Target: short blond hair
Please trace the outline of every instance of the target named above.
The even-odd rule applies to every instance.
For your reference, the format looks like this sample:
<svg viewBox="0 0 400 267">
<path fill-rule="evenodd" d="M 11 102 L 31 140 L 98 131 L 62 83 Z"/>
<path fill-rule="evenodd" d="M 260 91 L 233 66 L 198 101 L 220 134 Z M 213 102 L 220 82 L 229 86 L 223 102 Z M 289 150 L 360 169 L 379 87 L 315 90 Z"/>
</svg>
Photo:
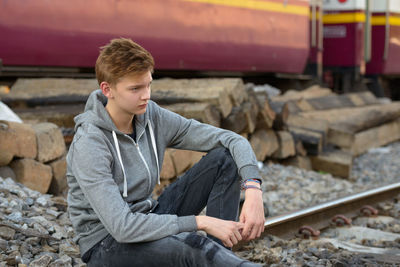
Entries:
<svg viewBox="0 0 400 267">
<path fill-rule="evenodd" d="M 110 43 L 102 47 L 99 55 L 96 61 L 95 69 L 96 75 L 99 85 L 103 82 L 107 82 L 111 85 L 115 85 L 119 79 L 128 74 L 141 73 L 147 71 L 153 72 L 154 66 L 154 60 L 151 54 L 141 46 L 130 39 L 122 38 L 118 38 L 110 40 Z"/>
</svg>

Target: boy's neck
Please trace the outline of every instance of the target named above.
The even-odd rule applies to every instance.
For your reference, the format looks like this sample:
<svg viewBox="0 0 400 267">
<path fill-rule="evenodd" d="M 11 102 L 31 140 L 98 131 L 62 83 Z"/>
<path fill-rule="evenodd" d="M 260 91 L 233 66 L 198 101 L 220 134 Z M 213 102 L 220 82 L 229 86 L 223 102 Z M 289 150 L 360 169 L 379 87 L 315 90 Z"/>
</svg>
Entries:
<svg viewBox="0 0 400 267">
<path fill-rule="evenodd" d="M 131 115 L 126 113 L 122 111 L 118 111 L 113 108 L 109 105 L 104 106 L 118 130 L 126 134 L 131 134 L 133 131 L 133 123 L 134 115 Z"/>
</svg>

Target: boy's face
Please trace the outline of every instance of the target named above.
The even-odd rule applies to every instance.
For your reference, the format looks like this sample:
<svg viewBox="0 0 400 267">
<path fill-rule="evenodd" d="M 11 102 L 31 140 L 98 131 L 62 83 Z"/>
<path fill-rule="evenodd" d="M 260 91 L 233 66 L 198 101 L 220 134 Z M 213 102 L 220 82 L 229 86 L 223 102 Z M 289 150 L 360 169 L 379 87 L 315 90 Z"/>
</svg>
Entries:
<svg viewBox="0 0 400 267">
<path fill-rule="evenodd" d="M 106 105 L 110 104 L 114 106 L 114 108 L 131 115 L 139 115 L 145 113 L 149 99 L 150 99 L 152 76 L 150 71 L 145 71 L 147 72 L 139 73 L 129 74 L 119 79 L 115 86 L 110 87 L 110 98 L 108 95 L 109 103 Z"/>
</svg>

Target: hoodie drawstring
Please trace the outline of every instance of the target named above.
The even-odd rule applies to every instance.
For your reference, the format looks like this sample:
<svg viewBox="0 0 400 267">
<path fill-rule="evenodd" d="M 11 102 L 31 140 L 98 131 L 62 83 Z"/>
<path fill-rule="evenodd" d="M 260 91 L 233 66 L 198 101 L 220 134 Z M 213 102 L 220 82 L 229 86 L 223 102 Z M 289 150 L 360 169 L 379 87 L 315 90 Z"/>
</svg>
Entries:
<svg viewBox="0 0 400 267">
<path fill-rule="evenodd" d="M 113 138 L 116 149 L 117 150 L 118 158 L 122 168 L 124 178 L 124 182 L 123 197 L 127 197 L 127 180 L 124 166 L 123 164 L 121 155 L 118 140 L 115 131 L 112 131 Z M 157 149 L 154 134 L 151 124 L 152 123 L 148 123 L 153 150 L 156 159 L 157 171 L 157 179 L 159 185 L 160 183 L 160 172 L 158 160 Z"/>
<path fill-rule="evenodd" d="M 157 151 L 155 139 L 153 130 L 150 121 L 148 124 L 149 127 L 151 140 L 155 156 L 156 160 L 157 168 L 157 179 L 159 185 L 160 183 L 160 171 L 159 167 Z"/>
<path fill-rule="evenodd" d="M 124 181 L 123 197 L 127 197 L 127 182 L 125 170 L 122 160 L 119 146 L 117 137 L 115 131 L 112 131 L 112 135 L 113 135 L 114 142 L 117 152 L 119 161 L 121 165 L 123 171 Z"/>
</svg>

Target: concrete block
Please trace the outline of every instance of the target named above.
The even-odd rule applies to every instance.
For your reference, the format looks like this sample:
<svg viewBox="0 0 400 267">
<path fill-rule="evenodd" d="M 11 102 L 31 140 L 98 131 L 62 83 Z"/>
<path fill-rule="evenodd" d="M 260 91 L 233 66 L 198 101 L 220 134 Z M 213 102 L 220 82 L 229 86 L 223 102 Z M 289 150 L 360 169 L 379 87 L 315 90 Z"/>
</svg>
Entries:
<svg viewBox="0 0 400 267">
<path fill-rule="evenodd" d="M 191 164 L 191 160 L 189 159 L 188 158 L 187 151 L 183 150 L 175 149 L 170 149 L 170 153 L 175 169 L 176 174 L 179 175 L 181 174 L 189 168 Z"/>
<path fill-rule="evenodd" d="M 176 174 L 173 162 L 169 150 L 166 150 L 164 157 L 164 159 L 162 169 L 160 175 L 160 179 L 163 180 L 167 180 L 172 178 L 176 176 Z"/>
<path fill-rule="evenodd" d="M 16 136 L 15 132 L 10 129 L 9 130 L 8 122 L 2 121 L 0 121 L 0 166 L 4 166 L 9 164 L 12 160 L 14 156 L 17 152 L 17 145 L 15 141 L 16 137 Z"/>
<path fill-rule="evenodd" d="M 189 151 L 190 155 L 190 157 L 189 157 L 191 161 L 189 168 L 190 166 L 190 168 L 198 162 L 200 161 L 203 156 L 207 154 L 208 153 L 203 152 L 191 151 Z"/>
<path fill-rule="evenodd" d="M 40 123 L 33 126 L 36 133 L 38 151 L 36 159 L 41 162 L 48 162 L 55 159 L 59 158 L 65 154 L 66 148 L 63 136 L 61 131 L 55 124 L 51 123 Z"/>
<path fill-rule="evenodd" d="M 34 131 L 32 127 L 28 124 L 13 122 L 4 121 L 0 121 L 0 166 L 4 166 L 10 163 L 14 156 L 24 158 L 35 158 L 37 154 L 37 149 L 36 136 Z"/>
<path fill-rule="evenodd" d="M 51 162 L 48 164 L 51 168 L 53 177 L 50 185 L 49 192 L 50 193 L 56 195 L 60 195 L 67 187 L 67 183 L 66 174 L 67 168 L 66 157 L 64 156 L 61 158 Z"/>
<path fill-rule="evenodd" d="M 259 129 L 261 130 L 257 130 L 251 135 L 250 142 L 251 145 L 258 161 L 264 161 L 266 157 L 271 155 L 278 150 L 279 146 L 279 143 L 277 137 L 274 132 L 273 130 L 269 130 Z"/>
<path fill-rule="evenodd" d="M 22 159 L 14 160 L 10 165 L 16 175 L 16 180 L 21 183 L 32 189 L 40 192 L 41 193 L 45 193 L 48 191 L 52 178 L 52 171 L 51 167 L 36 161 L 32 159 L 26 159 Z"/>
<path fill-rule="evenodd" d="M 37 145 L 35 132 L 31 125 L 23 123 L 14 123 L 10 122 L 9 124 L 11 129 L 16 132 L 17 144 L 18 150 L 15 156 L 22 158 L 29 158 L 34 159 L 37 155 Z"/>
<path fill-rule="evenodd" d="M 289 132 L 285 131 L 279 131 L 277 132 L 276 132 L 278 139 L 279 143 L 279 147 L 277 151 L 275 151 L 271 156 L 278 159 L 282 159 L 287 158 L 291 156 L 294 156 L 296 152 L 294 140 L 292 136 Z"/>
<path fill-rule="evenodd" d="M 327 172 L 333 175 L 333 176 L 345 178 L 350 178 L 352 168 L 353 160 L 353 156 L 349 153 L 344 151 L 338 150 L 332 151 L 327 151 L 317 156 L 310 156 L 312 167 L 313 169 L 319 171 Z"/>
<path fill-rule="evenodd" d="M 170 154 L 172 158 L 172 160 L 174 164 L 176 174 L 179 175 L 181 174 L 198 162 L 205 153 L 201 152 L 191 151 L 188 150 L 170 149 Z"/>
</svg>

